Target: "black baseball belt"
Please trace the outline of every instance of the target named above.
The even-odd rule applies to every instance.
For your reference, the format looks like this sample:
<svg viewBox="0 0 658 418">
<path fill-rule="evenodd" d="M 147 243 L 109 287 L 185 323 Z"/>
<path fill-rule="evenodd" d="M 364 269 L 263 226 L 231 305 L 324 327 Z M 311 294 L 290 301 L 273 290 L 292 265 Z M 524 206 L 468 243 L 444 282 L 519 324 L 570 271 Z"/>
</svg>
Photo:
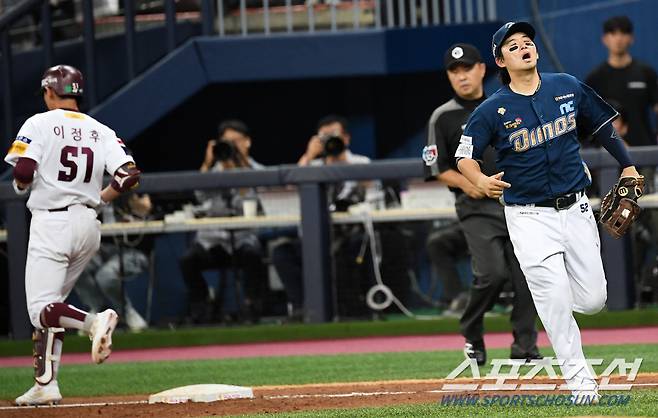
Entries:
<svg viewBox="0 0 658 418">
<path fill-rule="evenodd" d="M 543 207 L 551 207 L 557 210 L 565 210 L 570 208 L 574 204 L 579 201 L 581 197 L 585 194 L 585 188 L 577 191 L 570 193 L 562 195 L 552 199 L 548 199 L 534 204 L 534 206 Z"/>
<path fill-rule="evenodd" d="M 70 208 L 69 207 L 76 205 L 77 204 L 73 204 L 71 205 L 59 208 L 52 209 L 48 209 L 49 212 L 57 212 L 66 211 Z M 86 206 L 87 208 L 94 209 L 92 206 L 88 205 L 83 205 Z"/>
</svg>

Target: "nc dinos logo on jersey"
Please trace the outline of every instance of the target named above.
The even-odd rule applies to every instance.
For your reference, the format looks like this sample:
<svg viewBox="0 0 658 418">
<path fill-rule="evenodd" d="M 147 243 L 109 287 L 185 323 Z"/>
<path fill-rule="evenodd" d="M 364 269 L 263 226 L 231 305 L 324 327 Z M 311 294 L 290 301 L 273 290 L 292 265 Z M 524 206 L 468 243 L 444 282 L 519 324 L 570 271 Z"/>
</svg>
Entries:
<svg viewBox="0 0 658 418">
<path fill-rule="evenodd" d="M 576 121 L 575 112 L 571 112 L 566 115 L 559 117 L 552 121 L 528 130 L 528 128 L 523 128 L 516 131 L 509 135 L 508 139 L 509 143 L 513 145 L 514 152 L 524 152 L 545 142 L 553 139 L 576 129 Z"/>
</svg>

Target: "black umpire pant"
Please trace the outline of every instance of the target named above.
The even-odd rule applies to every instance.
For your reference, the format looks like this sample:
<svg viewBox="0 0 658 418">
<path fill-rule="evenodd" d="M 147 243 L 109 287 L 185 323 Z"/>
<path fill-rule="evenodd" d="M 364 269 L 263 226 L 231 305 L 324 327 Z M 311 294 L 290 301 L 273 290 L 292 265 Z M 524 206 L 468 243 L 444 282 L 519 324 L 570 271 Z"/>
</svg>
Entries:
<svg viewBox="0 0 658 418">
<path fill-rule="evenodd" d="M 537 314 L 527 283 L 514 254 L 506 224 L 503 208 L 499 203 L 491 199 L 473 200 L 464 195 L 458 198 L 456 207 L 472 258 L 473 284 L 470 291 L 470 297 L 460 322 L 462 334 L 469 341 L 478 341 L 483 339 L 483 320 L 485 313 L 492 308 L 507 279 L 511 279 L 514 291 L 513 308 L 511 315 L 514 340 L 512 350 L 520 355 L 537 352 L 536 342 L 537 336 L 535 325 Z"/>
</svg>

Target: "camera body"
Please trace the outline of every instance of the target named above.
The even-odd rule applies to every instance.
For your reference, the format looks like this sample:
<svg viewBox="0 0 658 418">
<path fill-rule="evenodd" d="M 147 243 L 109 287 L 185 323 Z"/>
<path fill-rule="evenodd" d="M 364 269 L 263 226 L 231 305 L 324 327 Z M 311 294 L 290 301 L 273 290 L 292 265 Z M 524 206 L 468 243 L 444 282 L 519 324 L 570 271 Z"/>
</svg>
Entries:
<svg viewBox="0 0 658 418">
<path fill-rule="evenodd" d="M 324 156 L 330 156 L 335 157 L 341 154 L 346 148 L 345 142 L 343 141 L 342 137 L 334 134 L 321 135 L 319 139 L 323 142 Z"/>
<path fill-rule="evenodd" d="M 232 142 L 225 139 L 218 139 L 214 146 L 213 151 L 214 156 L 217 161 L 225 161 L 236 160 L 238 151 L 235 146 Z"/>
</svg>

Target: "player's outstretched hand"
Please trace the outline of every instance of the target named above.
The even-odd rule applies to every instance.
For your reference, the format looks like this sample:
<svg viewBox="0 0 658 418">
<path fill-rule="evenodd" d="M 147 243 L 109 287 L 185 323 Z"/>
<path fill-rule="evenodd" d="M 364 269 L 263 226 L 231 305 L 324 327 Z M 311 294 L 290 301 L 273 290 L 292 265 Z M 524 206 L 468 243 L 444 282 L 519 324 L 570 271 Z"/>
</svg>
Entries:
<svg viewBox="0 0 658 418">
<path fill-rule="evenodd" d="M 499 198 L 502 194 L 504 189 L 511 187 L 511 184 L 501 180 L 505 172 L 500 172 L 491 176 L 484 176 L 480 177 L 480 180 L 477 185 L 478 189 L 484 193 L 487 197 L 492 198 Z"/>
</svg>

